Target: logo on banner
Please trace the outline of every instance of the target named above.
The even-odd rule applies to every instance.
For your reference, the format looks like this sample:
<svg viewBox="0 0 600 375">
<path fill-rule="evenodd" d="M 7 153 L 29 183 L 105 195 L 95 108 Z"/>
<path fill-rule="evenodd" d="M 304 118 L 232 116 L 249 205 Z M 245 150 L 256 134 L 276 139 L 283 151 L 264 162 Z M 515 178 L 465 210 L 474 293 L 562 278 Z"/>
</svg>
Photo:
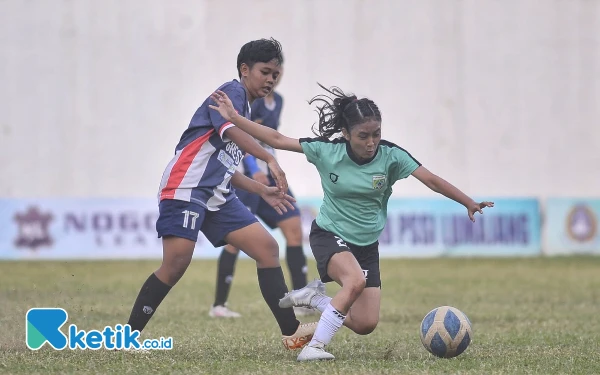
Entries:
<svg viewBox="0 0 600 375">
<path fill-rule="evenodd" d="M 592 240 L 595 236 L 597 232 L 597 219 L 593 211 L 588 207 L 584 205 L 578 205 L 572 208 L 567 218 L 566 228 L 569 236 L 572 239 L 579 242 L 587 242 Z"/>
<path fill-rule="evenodd" d="M 157 213 L 153 207 L 140 209 L 121 208 L 117 210 L 101 208 L 72 207 L 66 210 L 46 209 L 42 205 L 32 204 L 14 214 L 13 220 L 16 225 L 13 243 L 16 248 L 37 252 L 43 247 L 51 248 L 56 247 L 58 242 L 66 241 L 71 238 L 92 239 L 97 247 L 112 248 L 118 247 L 145 246 L 159 240 L 155 233 L 155 225 Z"/>
<path fill-rule="evenodd" d="M 45 246 L 51 246 L 53 242 L 49 232 L 49 225 L 53 218 L 52 214 L 46 213 L 42 213 L 37 206 L 32 206 L 24 213 L 15 213 L 14 220 L 18 226 L 18 233 L 14 243 L 16 247 L 28 248 L 32 250 L 36 250 L 40 247 Z"/>
<path fill-rule="evenodd" d="M 380 190 L 385 186 L 386 179 L 386 175 L 376 175 L 372 176 L 372 184 L 373 189 Z"/>
</svg>

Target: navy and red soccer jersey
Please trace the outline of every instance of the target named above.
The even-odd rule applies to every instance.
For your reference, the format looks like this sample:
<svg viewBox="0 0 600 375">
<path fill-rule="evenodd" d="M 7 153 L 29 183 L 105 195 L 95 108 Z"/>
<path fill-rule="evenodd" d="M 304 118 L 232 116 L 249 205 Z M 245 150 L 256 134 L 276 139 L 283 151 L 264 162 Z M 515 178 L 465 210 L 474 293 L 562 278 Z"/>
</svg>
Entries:
<svg viewBox="0 0 600 375">
<path fill-rule="evenodd" d="M 196 111 L 175 150 L 175 154 L 164 171 L 159 190 L 159 200 L 172 199 L 191 202 L 202 205 L 211 211 L 217 211 L 221 205 L 235 197 L 230 182 L 231 178 L 242 159 L 244 154 L 235 143 L 224 137 L 224 132 L 234 125 L 223 118 L 218 111 L 209 108 L 210 96 L 202 104 Z M 239 81 L 233 80 L 222 85 L 219 89 L 223 91 L 228 95 L 236 110 L 246 118 L 250 118 L 250 107 L 244 87 Z"/>
</svg>

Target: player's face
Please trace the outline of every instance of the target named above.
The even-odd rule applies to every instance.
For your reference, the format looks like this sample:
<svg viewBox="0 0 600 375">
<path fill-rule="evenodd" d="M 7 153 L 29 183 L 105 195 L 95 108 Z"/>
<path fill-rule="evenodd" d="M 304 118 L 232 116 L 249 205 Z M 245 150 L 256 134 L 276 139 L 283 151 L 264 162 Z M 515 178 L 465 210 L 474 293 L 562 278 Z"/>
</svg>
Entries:
<svg viewBox="0 0 600 375">
<path fill-rule="evenodd" d="M 249 94 L 253 99 L 265 97 L 273 90 L 281 72 L 281 68 L 275 59 L 267 63 L 256 62 L 250 70 L 247 65 L 243 64 L 241 68 L 242 77 L 245 86 Z"/>
<path fill-rule="evenodd" d="M 343 134 L 348 141 L 354 154 L 360 159 L 364 160 L 372 158 L 374 156 L 381 138 L 381 123 L 375 120 L 370 120 L 362 124 L 358 124 L 351 128 L 350 133 L 343 131 Z"/>
</svg>

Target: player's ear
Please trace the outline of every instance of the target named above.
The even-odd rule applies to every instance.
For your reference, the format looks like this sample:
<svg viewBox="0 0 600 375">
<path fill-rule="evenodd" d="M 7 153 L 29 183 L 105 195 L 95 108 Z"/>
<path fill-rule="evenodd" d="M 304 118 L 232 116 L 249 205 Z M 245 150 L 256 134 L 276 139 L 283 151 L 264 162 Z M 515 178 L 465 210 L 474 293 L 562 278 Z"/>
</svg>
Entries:
<svg viewBox="0 0 600 375">
<path fill-rule="evenodd" d="M 342 128 L 342 134 L 345 139 L 349 141 L 350 141 L 350 135 L 348 131 L 344 128 Z"/>
<path fill-rule="evenodd" d="M 240 66 L 240 70 L 242 77 L 246 77 L 248 76 L 250 72 L 250 68 L 249 67 L 246 63 L 242 63 Z"/>
</svg>

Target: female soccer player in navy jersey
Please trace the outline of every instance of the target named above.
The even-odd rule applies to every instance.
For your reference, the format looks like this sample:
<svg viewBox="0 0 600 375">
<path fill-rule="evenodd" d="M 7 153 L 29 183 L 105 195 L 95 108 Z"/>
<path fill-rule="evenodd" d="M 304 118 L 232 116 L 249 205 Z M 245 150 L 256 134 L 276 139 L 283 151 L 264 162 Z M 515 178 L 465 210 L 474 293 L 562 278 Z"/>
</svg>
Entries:
<svg viewBox="0 0 600 375">
<path fill-rule="evenodd" d="M 279 261 L 279 249 L 276 241 L 237 198 L 231 184 L 259 195 L 280 214 L 292 208 L 293 198 L 286 194 L 287 184 L 284 174 L 274 157 L 246 133 L 208 107 L 210 98 L 207 98 L 196 111 L 175 150 L 175 155 L 168 164 L 162 178 L 159 191 L 159 217 L 156 224 L 157 231 L 163 242 L 163 261 L 158 270 L 151 274 L 142 287 L 132 309 L 128 323 L 133 330 L 142 331 L 166 295 L 183 275 L 191 261 L 197 239 L 200 231 L 216 248 L 227 244 L 240 248 L 256 261 L 259 285 L 264 299 L 269 306 L 278 323 L 283 336 L 283 343 L 289 350 L 303 347 L 311 339 L 316 327 L 315 323 L 301 324 L 296 318 L 292 307 L 280 308 L 277 303 L 288 291 Z M 281 47 L 278 41 L 261 39 L 244 44 L 238 55 L 237 67 L 240 80 L 233 80 L 222 85 L 219 89 L 227 93 L 233 102 L 232 107 L 242 116 L 249 117 L 250 106 L 253 101 L 269 94 L 278 78 L 282 61 Z M 250 179 L 236 170 L 246 152 L 266 162 L 276 182 L 278 187 L 268 187 Z"/>
<path fill-rule="evenodd" d="M 286 260 L 290 274 L 293 289 L 299 289 L 307 285 L 307 273 L 306 258 L 302 246 L 303 238 L 301 217 L 299 208 L 294 204 L 294 209 L 281 214 L 277 213 L 261 196 L 236 188 L 236 194 L 242 203 L 255 215 L 272 229 L 279 228 L 285 238 L 286 244 Z M 209 316 L 216 318 L 237 318 L 242 315 L 232 310 L 226 304 L 232 282 L 239 250 L 231 245 L 225 245 L 218 259 L 215 298 L 214 302 L 209 311 Z M 255 100 L 251 107 L 251 120 L 277 130 L 280 123 L 280 118 L 284 102 L 283 98 L 275 89 L 281 81 L 282 71 L 271 93 L 263 98 Z M 265 163 L 248 154 L 244 158 L 239 170 L 244 172 L 246 176 L 268 186 L 275 186 L 275 182 Z M 316 310 L 303 307 L 294 307 L 297 316 L 313 314 Z M 265 144 L 260 144 L 270 153 L 275 156 L 273 148 Z M 291 189 L 287 193 L 292 196 Z"/>
<path fill-rule="evenodd" d="M 381 285 L 379 263 L 378 240 L 386 222 L 388 202 L 394 183 L 411 175 L 433 190 L 463 205 L 470 219 L 474 221 L 474 213 L 483 213 L 482 208 L 494 206 L 492 202 L 476 202 L 454 186 L 426 169 L 404 149 L 393 143 L 381 139 L 382 116 L 373 100 L 345 94 L 337 88 L 326 91 L 335 98 L 323 95 L 313 98 L 309 103 L 320 103 L 318 137 L 293 139 L 244 118 L 236 113 L 226 93 L 217 90 L 213 95 L 216 105 L 208 106 L 257 139 L 277 149 L 304 153 L 308 161 L 317 167 L 324 193 L 324 200 L 310 233 L 310 243 L 321 279 L 325 282 L 335 281 L 342 287 L 332 299 L 321 292 L 319 283 L 310 283 L 304 288 L 290 292 L 279 303 L 280 307 L 309 306 L 322 312 L 314 337 L 298 356 L 299 361 L 334 359 L 333 355 L 324 350 L 342 324 L 359 334 L 370 334 L 376 327 L 379 320 Z"/>
</svg>

